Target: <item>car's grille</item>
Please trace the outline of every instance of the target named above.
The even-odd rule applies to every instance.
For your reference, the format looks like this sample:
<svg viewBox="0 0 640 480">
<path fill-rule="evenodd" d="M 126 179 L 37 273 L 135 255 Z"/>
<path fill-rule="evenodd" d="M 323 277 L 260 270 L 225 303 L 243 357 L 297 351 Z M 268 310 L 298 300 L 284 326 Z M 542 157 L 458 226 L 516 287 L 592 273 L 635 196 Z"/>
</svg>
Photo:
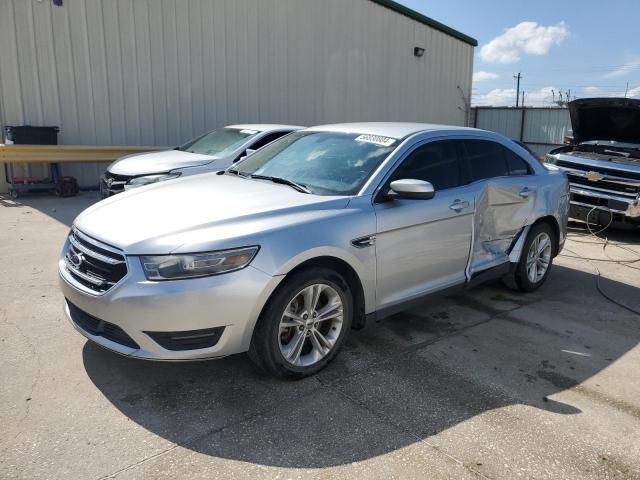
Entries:
<svg viewBox="0 0 640 480">
<path fill-rule="evenodd" d="M 68 300 L 66 300 L 71 318 L 79 327 L 93 335 L 102 337 L 122 345 L 132 348 L 139 349 L 139 345 L 123 330 L 119 327 L 115 325 L 97 318 L 83 311 L 73 304 Z"/>
<path fill-rule="evenodd" d="M 571 184 L 590 187 L 605 191 L 607 190 L 612 192 L 630 195 L 634 198 L 640 191 L 640 186 L 637 186 L 625 184 L 607 180 L 592 181 L 585 177 L 574 175 L 568 172 L 568 177 Z"/>
<path fill-rule="evenodd" d="M 100 243 L 84 234 L 74 227 L 68 236 L 69 246 L 65 256 L 66 268 L 75 281 L 97 294 L 104 293 L 124 277 L 127 272 L 125 257 L 114 248 Z"/>
<path fill-rule="evenodd" d="M 585 187 L 605 193 L 616 194 L 634 199 L 640 192 L 640 173 L 628 172 L 624 172 L 606 168 L 596 168 L 589 165 L 579 164 L 563 160 L 560 160 L 555 164 L 565 170 L 569 179 L 570 183 L 579 187 Z"/>
<path fill-rule="evenodd" d="M 604 175 L 627 178 L 631 181 L 635 180 L 640 181 L 640 172 L 631 172 L 603 167 L 594 167 L 589 165 L 562 160 L 558 160 L 556 163 L 557 166 L 584 171 L 596 171 Z"/>
</svg>

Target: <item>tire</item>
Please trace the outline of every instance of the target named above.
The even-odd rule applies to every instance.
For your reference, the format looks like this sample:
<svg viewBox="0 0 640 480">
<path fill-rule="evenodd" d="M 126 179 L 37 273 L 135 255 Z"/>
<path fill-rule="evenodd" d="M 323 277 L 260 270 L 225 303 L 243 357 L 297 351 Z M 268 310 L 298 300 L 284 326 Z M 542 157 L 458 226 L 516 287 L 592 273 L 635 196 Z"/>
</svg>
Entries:
<svg viewBox="0 0 640 480">
<path fill-rule="evenodd" d="M 285 279 L 267 303 L 256 325 L 249 352 L 250 358 L 262 369 L 280 378 L 296 380 L 312 375 L 323 369 L 338 353 L 351 327 L 353 315 L 353 296 L 348 284 L 338 272 L 322 267 L 312 267 L 296 273 Z M 315 308 L 309 308 L 316 298 Z"/>
<path fill-rule="evenodd" d="M 551 269 L 557 240 L 554 232 L 550 225 L 546 223 L 538 223 L 531 228 L 523 246 L 521 256 L 515 271 L 511 278 L 507 278 L 505 282 L 508 286 L 524 292 L 531 292 L 536 290 L 543 285 L 547 278 Z M 540 271 L 544 268 L 543 272 Z"/>
</svg>

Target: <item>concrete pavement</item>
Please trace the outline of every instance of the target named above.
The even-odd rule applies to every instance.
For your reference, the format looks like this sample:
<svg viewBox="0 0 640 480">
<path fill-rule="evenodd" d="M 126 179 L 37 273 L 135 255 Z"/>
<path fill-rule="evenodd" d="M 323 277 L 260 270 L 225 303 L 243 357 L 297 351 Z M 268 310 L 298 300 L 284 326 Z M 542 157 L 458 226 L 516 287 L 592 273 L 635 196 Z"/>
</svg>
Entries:
<svg viewBox="0 0 640 480">
<path fill-rule="evenodd" d="M 640 262 L 622 264 L 611 261 L 640 259 L 640 233 L 613 232 L 611 244 L 603 251 L 601 241 L 574 231 L 545 286 L 534 294 L 518 294 L 494 283 L 399 314 L 362 331 L 354 331 L 337 359 L 317 376 L 296 383 L 279 381 L 259 372 L 244 355 L 213 362 L 171 364 L 146 362 L 119 357 L 86 342 L 65 320 L 57 284 L 56 259 L 73 217 L 97 198 L 91 193 L 74 198 L 30 197 L 16 201 L 0 197 L 0 478 L 46 479 L 157 478 L 559 478 L 640 478 L 640 317 L 605 298 L 596 288 L 596 265 L 602 273 L 600 288 L 614 299 L 640 311 Z M 590 263 L 585 258 L 605 260 Z"/>
</svg>

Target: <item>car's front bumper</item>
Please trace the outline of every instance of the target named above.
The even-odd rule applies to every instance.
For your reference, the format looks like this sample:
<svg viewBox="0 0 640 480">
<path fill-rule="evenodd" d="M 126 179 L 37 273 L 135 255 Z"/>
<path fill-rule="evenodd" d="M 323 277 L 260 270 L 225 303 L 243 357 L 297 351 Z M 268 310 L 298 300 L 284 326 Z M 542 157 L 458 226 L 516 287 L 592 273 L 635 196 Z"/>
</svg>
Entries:
<svg viewBox="0 0 640 480">
<path fill-rule="evenodd" d="M 255 323 L 267 299 L 280 281 L 282 277 L 272 277 L 250 266 L 238 271 L 222 275 L 195 279 L 157 282 L 147 281 L 137 257 L 127 257 L 128 273 L 120 282 L 102 294 L 90 294 L 79 287 L 67 270 L 63 258 L 59 263 L 60 285 L 66 300 L 64 309 L 68 319 L 77 330 L 90 340 L 108 349 L 127 356 L 153 360 L 191 360 L 221 357 L 248 350 Z M 162 347 L 148 332 L 186 332 L 223 327 L 221 335 L 213 347 L 184 350 L 173 350 Z M 122 340 L 123 336 L 95 334 L 83 324 L 80 313 L 118 327 L 135 343 Z"/>
<path fill-rule="evenodd" d="M 608 223 L 612 215 L 615 222 L 626 222 L 640 226 L 640 199 L 621 195 L 617 195 L 613 193 L 607 193 L 572 184 L 570 187 L 571 196 L 570 201 L 571 206 L 570 213 L 570 217 L 585 220 L 588 215 L 592 220 L 596 219 L 599 223 L 603 223 L 597 219 L 601 217 L 607 217 L 604 223 Z"/>
</svg>

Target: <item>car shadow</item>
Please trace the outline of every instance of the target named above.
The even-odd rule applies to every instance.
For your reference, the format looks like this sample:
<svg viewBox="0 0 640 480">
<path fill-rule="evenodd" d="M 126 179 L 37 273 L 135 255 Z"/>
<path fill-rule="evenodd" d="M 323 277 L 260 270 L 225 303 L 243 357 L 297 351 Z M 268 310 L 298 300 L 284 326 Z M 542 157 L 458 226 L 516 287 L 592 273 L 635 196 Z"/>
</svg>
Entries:
<svg viewBox="0 0 640 480">
<path fill-rule="evenodd" d="M 507 290 L 498 283 L 486 285 L 457 296 L 425 304 L 360 331 L 353 331 L 339 356 L 320 375 L 296 382 L 279 381 L 259 371 L 243 354 L 212 362 L 156 363 L 120 357 L 87 342 L 83 349 L 84 366 L 92 382 L 122 414 L 146 429 L 178 445 L 206 455 L 271 466 L 313 468 L 348 464 L 397 450 L 489 411 L 513 405 L 524 405 L 557 415 L 581 415 L 579 407 L 551 398 L 592 378 L 637 345 L 640 335 L 637 318 L 598 295 L 593 274 L 556 265 L 548 282 L 534 294 L 519 294 Z M 639 288 L 607 280 L 610 290 L 622 292 L 627 303 L 639 302 Z"/>
</svg>

